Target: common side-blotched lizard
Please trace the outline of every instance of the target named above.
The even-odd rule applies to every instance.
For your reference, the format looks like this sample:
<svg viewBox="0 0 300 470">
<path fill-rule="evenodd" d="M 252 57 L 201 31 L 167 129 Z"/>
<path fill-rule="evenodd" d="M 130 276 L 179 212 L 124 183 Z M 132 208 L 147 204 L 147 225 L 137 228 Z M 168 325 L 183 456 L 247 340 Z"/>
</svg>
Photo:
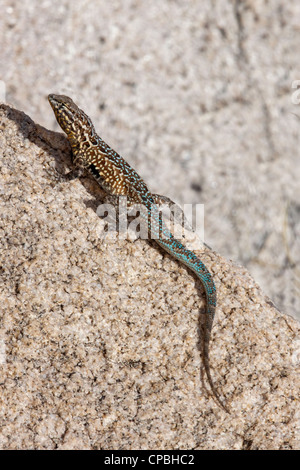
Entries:
<svg viewBox="0 0 300 470">
<path fill-rule="evenodd" d="M 210 371 L 209 356 L 209 344 L 217 300 L 215 284 L 209 271 L 197 256 L 173 236 L 161 219 L 158 207 L 160 196 L 151 193 L 145 183 L 132 167 L 118 154 L 111 148 L 98 136 L 90 119 L 68 96 L 51 94 L 48 98 L 60 126 L 67 135 L 72 150 L 74 163 L 88 170 L 107 193 L 114 196 L 126 196 L 129 203 L 141 204 L 147 209 L 147 218 L 148 230 L 154 240 L 172 256 L 183 263 L 197 275 L 204 287 L 206 298 L 206 315 L 204 331 L 203 352 L 203 363 L 211 389 L 219 405 L 228 412 L 227 408 L 221 399 L 213 383 Z"/>
</svg>

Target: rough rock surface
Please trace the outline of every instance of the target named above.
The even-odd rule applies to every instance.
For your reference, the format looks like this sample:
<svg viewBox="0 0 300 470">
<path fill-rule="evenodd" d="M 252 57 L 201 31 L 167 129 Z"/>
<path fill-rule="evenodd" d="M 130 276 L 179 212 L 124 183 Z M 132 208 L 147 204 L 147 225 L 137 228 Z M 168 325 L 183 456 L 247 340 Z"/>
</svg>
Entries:
<svg viewBox="0 0 300 470">
<path fill-rule="evenodd" d="M 46 98 L 49 93 L 65 93 L 72 97 L 92 118 L 102 137 L 132 163 L 156 193 L 165 194 L 181 204 L 205 204 L 205 237 L 208 243 L 221 254 L 246 267 L 280 310 L 300 318 L 300 167 L 299 162 L 300 132 L 299 87 L 300 0 L 200 0 L 195 1 L 93 0 L 86 1 L 54 0 L 1 0 L 0 31 L 0 93 L 5 86 L 7 102 L 29 114 L 35 122 L 54 130 L 56 123 Z"/>
<path fill-rule="evenodd" d="M 41 128 L 20 111 L 0 105 L 0 271 L 1 279 L 0 317 L 1 321 L 0 354 L 1 381 L 0 388 L 0 445 L 2 449 L 294 449 L 300 446 L 299 373 L 300 349 L 298 322 L 277 310 L 244 268 L 237 266 L 208 249 L 199 254 L 213 274 L 218 292 L 218 305 L 211 346 L 211 366 L 215 383 L 230 407 L 230 416 L 221 410 L 211 397 L 202 369 L 200 353 L 201 335 L 200 323 L 204 304 L 202 287 L 186 269 L 147 241 L 103 240 L 103 220 L 96 215 L 97 206 L 103 199 L 103 193 L 89 177 L 67 181 L 61 177 L 71 167 L 69 147 L 65 136 Z"/>
</svg>

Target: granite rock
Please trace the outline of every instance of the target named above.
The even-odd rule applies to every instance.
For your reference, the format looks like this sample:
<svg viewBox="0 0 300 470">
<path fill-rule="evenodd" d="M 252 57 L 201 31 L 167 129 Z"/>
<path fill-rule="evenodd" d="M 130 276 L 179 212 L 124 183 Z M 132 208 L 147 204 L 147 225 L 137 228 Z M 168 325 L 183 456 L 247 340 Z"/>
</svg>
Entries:
<svg viewBox="0 0 300 470">
<path fill-rule="evenodd" d="M 102 137 L 122 154 L 143 176 L 155 192 L 167 195 L 180 204 L 205 204 L 205 236 L 208 243 L 224 256 L 244 265 L 281 310 L 300 319 L 299 273 L 300 259 L 300 184 L 299 145 L 300 141 L 299 82 L 300 0 L 263 0 L 179 1 L 148 2 L 141 0 L 94 0 L 74 2 L 67 0 L 24 0 L 20 2 L 2 0 L 0 20 L 0 96 L 15 107 L 24 111 L 45 127 L 59 130 L 46 98 L 49 93 L 64 93 L 72 97 L 91 117 Z"/>
<path fill-rule="evenodd" d="M 0 445 L 3 449 L 297 449 L 300 443 L 299 412 L 299 367 L 300 355 L 299 324 L 289 316 L 279 312 L 243 267 L 237 266 L 209 249 L 197 251 L 214 276 L 218 292 L 218 304 L 211 345 L 211 368 L 216 386 L 229 405 L 231 413 L 227 414 L 219 408 L 210 394 L 201 363 L 201 324 L 205 302 L 201 284 L 180 264 L 145 240 L 109 239 L 103 237 L 104 222 L 95 211 L 105 195 L 87 175 L 77 179 L 67 179 L 63 175 L 72 168 L 69 145 L 64 135 L 49 131 L 36 124 L 25 114 L 6 105 L 0 105 L 0 235 L 0 272 L 1 280 L 0 303 L 0 362 L 1 374 L 0 397 Z"/>
</svg>

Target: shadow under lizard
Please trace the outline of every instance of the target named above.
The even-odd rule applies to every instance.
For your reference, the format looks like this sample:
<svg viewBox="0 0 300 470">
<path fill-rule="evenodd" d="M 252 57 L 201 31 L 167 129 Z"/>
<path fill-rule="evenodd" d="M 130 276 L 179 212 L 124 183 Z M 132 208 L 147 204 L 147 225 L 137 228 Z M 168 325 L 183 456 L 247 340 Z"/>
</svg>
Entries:
<svg viewBox="0 0 300 470">
<path fill-rule="evenodd" d="M 67 136 L 72 149 L 73 163 L 88 170 L 107 193 L 113 196 L 126 196 L 129 203 L 141 204 L 146 208 L 147 216 L 148 231 L 156 242 L 173 257 L 181 262 L 194 272 L 201 282 L 204 288 L 206 299 L 206 314 L 204 326 L 203 357 L 204 368 L 213 394 L 220 406 L 228 413 L 228 409 L 221 399 L 213 383 L 210 371 L 209 354 L 209 346 L 217 300 L 216 289 L 211 274 L 203 263 L 194 252 L 188 249 L 179 241 L 175 238 L 162 221 L 158 207 L 161 196 L 151 193 L 143 180 L 129 164 L 116 152 L 111 148 L 98 136 L 90 119 L 70 98 L 64 95 L 49 94 L 48 98 L 58 123 Z"/>
</svg>

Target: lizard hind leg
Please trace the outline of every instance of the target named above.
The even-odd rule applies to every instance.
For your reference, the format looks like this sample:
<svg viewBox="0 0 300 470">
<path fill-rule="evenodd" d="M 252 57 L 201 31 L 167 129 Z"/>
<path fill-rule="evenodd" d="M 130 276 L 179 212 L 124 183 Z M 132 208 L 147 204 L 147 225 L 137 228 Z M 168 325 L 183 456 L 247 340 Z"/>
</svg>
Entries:
<svg viewBox="0 0 300 470">
<path fill-rule="evenodd" d="M 152 194 L 153 199 L 156 205 L 159 206 L 163 205 L 167 205 L 171 212 L 172 216 L 177 223 L 184 229 L 183 232 L 186 235 L 188 235 L 188 240 L 190 236 L 193 241 L 195 237 L 201 245 L 211 250 L 211 247 L 201 240 L 197 233 L 189 221 L 186 217 L 182 208 L 176 203 L 168 197 L 162 195 L 156 194 Z M 182 237 L 185 238 L 185 236 Z"/>
<path fill-rule="evenodd" d="M 191 232 L 193 232 L 193 228 L 186 217 L 185 216 L 183 209 L 176 203 L 168 197 L 162 195 L 156 194 L 152 194 L 153 199 L 155 203 L 157 206 L 161 206 L 166 205 L 170 209 L 170 213 L 171 215 L 178 224 L 183 228 Z"/>
</svg>

